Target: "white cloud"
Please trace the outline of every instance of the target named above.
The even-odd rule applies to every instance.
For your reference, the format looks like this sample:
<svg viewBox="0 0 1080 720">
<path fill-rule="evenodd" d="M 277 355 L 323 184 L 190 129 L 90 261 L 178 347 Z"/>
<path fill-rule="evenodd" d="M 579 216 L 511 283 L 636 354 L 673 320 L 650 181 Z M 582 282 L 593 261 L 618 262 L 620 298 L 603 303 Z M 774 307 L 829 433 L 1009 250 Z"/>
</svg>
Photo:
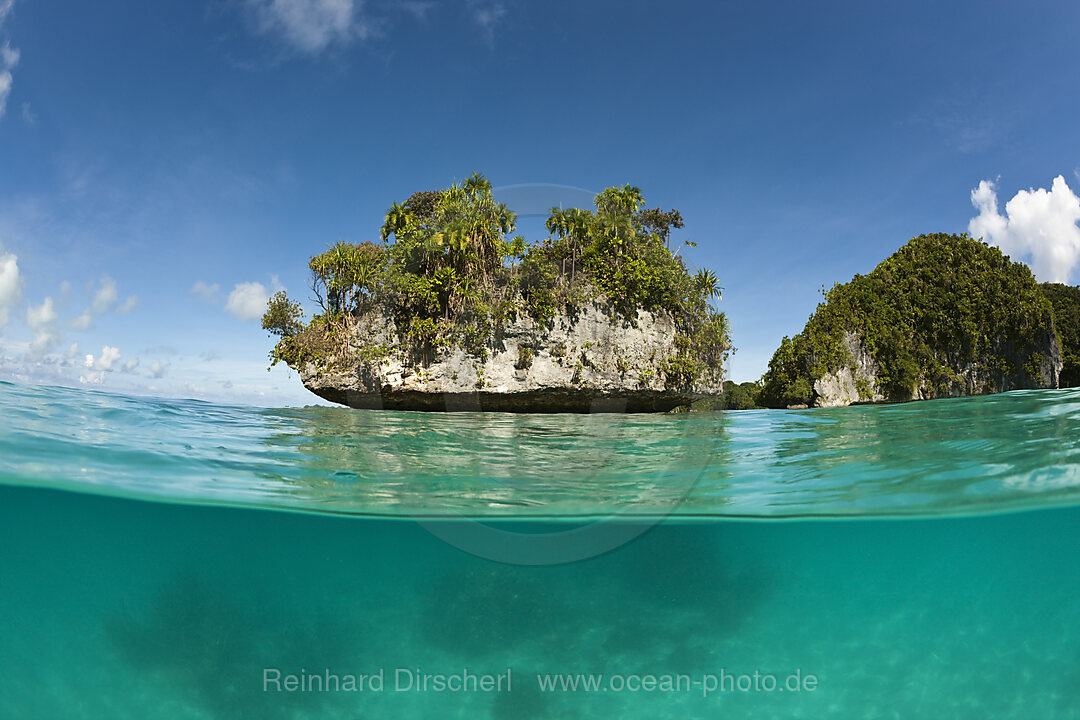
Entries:
<svg viewBox="0 0 1080 720">
<path fill-rule="evenodd" d="M 56 328 L 58 317 L 51 297 L 46 297 L 41 306 L 29 306 L 26 316 L 27 326 L 34 332 L 34 338 L 30 346 L 28 355 L 33 360 L 39 361 L 60 342 L 61 338 Z"/>
<path fill-rule="evenodd" d="M 5 43 L 0 49 L 0 61 L 6 68 L 12 68 L 18 64 L 20 57 L 20 50 L 11 47 L 9 43 Z"/>
<path fill-rule="evenodd" d="M 130 295 L 125 301 L 116 311 L 123 314 L 128 313 L 135 309 L 138 305 L 138 298 L 134 295 Z"/>
<path fill-rule="evenodd" d="M 160 361 L 156 360 L 149 366 L 149 377 L 156 379 L 163 378 L 166 372 L 167 366 L 163 365 Z"/>
<path fill-rule="evenodd" d="M 116 303 L 118 296 L 116 284 L 114 280 L 106 275 L 101 278 L 101 285 L 96 293 L 90 309 L 91 312 L 96 315 L 101 315 L 109 311 Z"/>
<path fill-rule="evenodd" d="M 19 62 L 20 54 L 19 50 L 13 48 L 6 42 L 0 49 L 0 117 L 2 117 L 6 109 L 7 100 L 13 84 L 13 78 L 12 71 Z M 0 25 L 11 9 L 12 2 L 5 4 L 0 1 Z"/>
<path fill-rule="evenodd" d="M 216 303 L 218 299 L 218 294 L 221 287 L 217 284 L 208 284 L 201 281 L 197 281 L 192 288 L 191 292 L 196 295 L 202 300 L 209 303 Z"/>
<path fill-rule="evenodd" d="M 124 363 L 122 368 L 122 372 L 127 373 L 132 373 L 136 369 L 137 369 L 140 363 L 140 358 L 133 358 L 128 360 Z"/>
<path fill-rule="evenodd" d="M 86 310 L 80 315 L 71 321 L 71 328 L 78 331 L 84 331 L 90 328 L 92 324 L 92 315 L 90 310 Z"/>
<path fill-rule="evenodd" d="M 27 325 L 33 330 L 44 329 L 54 325 L 58 317 L 55 311 L 52 297 L 46 297 L 41 306 L 30 306 L 27 311 Z"/>
<path fill-rule="evenodd" d="M 6 326 L 10 319 L 11 312 L 16 308 L 20 300 L 21 284 L 17 256 L 7 253 L 0 249 L 0 332 Z"/>
<path fill-rule="evenodd" d="M 13 82 L 13 77 L 10 70 L 0 70 L 0 118 L 5 114 L 7 99 L 10 93 Z"/>
<path fill-rule="evenodd" d="M 235 285 L 226 302 L 225 309 L 241 320 L 259 320 L 266 312 L 269 295 L 265 286 L 257 282 L 249 282 Z"/>
<path fill-rule="evenodd" d="M 14 6 L 14 0 L 0 0 L 0 26 L 2 26 L 6 18 Z"/>
<path fill-rule="evenodd" d="M 362 0 L 247 0 L 255 15 L 258 32 L 279 35 L 291 46 L 303 52 L 315 54 L 336 43 L 347 43 L 355 38 L 365 38 L 370 32 L 360 13 Z"/>
<path fill-rule="evenodd" d="M 1043 188 L 1018 191 L 1014 197 L 1005 204 L 1005 215 L 1000 214 L 994 183 L 984 180 L 971 193 L 971 202 L 980 213 L 969 222 L 968 230 L 970 234 L 998 247 L 1007 254 L 1028 263 L 1040 281 L 1067 283 L 1080 265 L 1080 201 L 1060 175 L 1055 178 L 1049 191 Z"/>
<path fill-rule="evenodd" d="M 112 371 L 113 366 L 120 360 L 121 354 L 118 348 L 110 346 L 104 345 L 100 356 L 96 357 L 92 354 L 87 354 L 85 358 L 85 364 L 86 368 L 102 372 L 107 372 Z"/>
</svg>

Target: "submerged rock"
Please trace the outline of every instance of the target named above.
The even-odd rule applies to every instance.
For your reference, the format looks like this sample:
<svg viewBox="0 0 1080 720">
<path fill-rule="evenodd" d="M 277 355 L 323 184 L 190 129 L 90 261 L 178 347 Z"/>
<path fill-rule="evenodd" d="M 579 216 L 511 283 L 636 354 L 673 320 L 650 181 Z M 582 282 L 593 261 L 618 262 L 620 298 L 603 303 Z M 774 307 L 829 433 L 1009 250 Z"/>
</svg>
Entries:
<svg viewBox="0 0 1080 720">
<path fill-rule="evenodd" d="M 505 323 L 489 342 L 484 353 L 474 355 L 458 345 L 425 357 L 401 345 L 393 317 L 378 310 L 354 318 L 350 332 L 351 354 L 328 361 L 307 361 L 296 367 L 306 388 L 327 400 L 356 408 L 441 411 L 578 412 L 661 412 L 723 394 L 722 368 L 716 366 L 686 382 L 678 372 L 680 355 L 675 320 L 664 311 L 639 311 L 633 322 L 607 311 L 601 302 L 588 302 L 573 316 L 562 313 L 543 325 L 524 315 Z"/>
</svg>

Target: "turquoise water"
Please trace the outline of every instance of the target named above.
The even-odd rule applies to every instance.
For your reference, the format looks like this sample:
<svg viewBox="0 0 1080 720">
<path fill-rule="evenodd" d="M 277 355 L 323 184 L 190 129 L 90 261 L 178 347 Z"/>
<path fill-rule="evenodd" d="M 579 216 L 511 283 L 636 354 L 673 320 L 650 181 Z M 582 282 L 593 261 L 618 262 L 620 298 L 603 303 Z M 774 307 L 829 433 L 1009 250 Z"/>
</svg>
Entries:
<svg viewBox="0 0 1080 720">
<path fill-rule="evenodd" d="M 759 411 L 685 416 L 574 416 L 432 415 L 311 408 L 270 410 L 0 384 L 0 718 L 398 718 L 1080 718 L 1080 395 L 1077 391 L 1021 392 L 986 398 L 806 412 Z M 423 675 L 461 677 L 466 668 L 477 684 L 458 691 L 418 687 Z M 339 677 L 338 691 L 313 690 L 311 675 Z M 277 689 L 272 680 L 307 677 L 307 690 Z M 364 690 L 342 689 L 351 675 Z M 484 691 L 483 676 L 502 687 Z"/>
</svg>

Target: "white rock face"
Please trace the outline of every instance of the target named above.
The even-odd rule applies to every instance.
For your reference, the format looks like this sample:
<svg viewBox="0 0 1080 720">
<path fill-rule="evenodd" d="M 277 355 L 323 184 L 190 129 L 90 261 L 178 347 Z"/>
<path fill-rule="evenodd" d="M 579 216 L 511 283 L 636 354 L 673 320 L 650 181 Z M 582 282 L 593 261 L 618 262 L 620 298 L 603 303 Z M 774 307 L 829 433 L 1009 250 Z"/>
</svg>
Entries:
<svg viewBox="0 0 1080 720">
<path fill-rule="evenodd" d="M 664 360 L 676 355 L 674 320 L 665 313 L 639 312 L 635 325 L 606 314 L 599 303 L 588 303 L 575 318 L 559 314 L 550 328 L 539 326 L 527 316 L 506 324 L 483 360 L 457 348 L 431 359 L 427 365 L 398 348 L 392 318 L 374 313 L 358 319 L 351 335 L 354 349 L 385 347 L 375 359 L 338 366 L 309 363 L 299 371 L 305 387 L 327 400 L 361 408 L 437 410 L 498 410 L 534 412 L 663 411 L 722 393 L 722 371 L 719 367 L 708 381 L 691 387 L 670 388 L 661 367 Z"/>
<path fill-rule="evenodd" d="M 1048 333 L 1038 341 L 1038 362 L 1033 375 L 1029 375 L 1026 370 L 1018 373 L 1006 373 L 975 363 L 969 363 L 953 368 L 954 377 L 943 386 L 935 386 L 922 377 L 912 390 L 911 399 L 920 400 L 998 393 L 1018 389 L 1057 388 L 1063 364 L 1061 349 L 1056 334 Z M 814 407 L 837 407 L 860 403 L 894 402 L 902 399 L 885 397 L 877 385 L 879 367 L 862 342 L 857 333 L 849 331 L 844 335 L 843 344 L 850 357 L 850 363 L 836 371 L 828 373 L 814 383 Z M 1023 366 L 1026 359 L 1031 357 L 1030 348 L 1024 353 L 1013 352 L 1010 360 L 1013 366 Z M 861 384 L 869 392 L 861 397 L 858 389 Z"/>
<path fill-rule="evenodd" d="M 843 344 L 851 359 L 851 364 L 824 376 L 815 382 L 814 389 L 817 396 L 815 407 L 834 407 L 845 406 L 861 402 L 881 402 L 886 399 L 877 388 L 878 365 L 865 347 L 857 334 L 849 331 L 843 336 Z M 859 389 L 860 384 L 868 393 L 864 396 L 860 396 Z"/>
</svg>

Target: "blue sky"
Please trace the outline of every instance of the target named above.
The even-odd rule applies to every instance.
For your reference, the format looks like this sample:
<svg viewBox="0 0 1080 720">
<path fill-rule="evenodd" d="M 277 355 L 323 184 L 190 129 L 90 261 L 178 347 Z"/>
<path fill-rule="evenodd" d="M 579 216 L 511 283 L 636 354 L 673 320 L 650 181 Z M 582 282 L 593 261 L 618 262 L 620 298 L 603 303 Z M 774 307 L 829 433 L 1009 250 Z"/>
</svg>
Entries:
<svg viewBox="0 0 1080 720">
<path fill-rule="evenodd" d="M 498 187 L 552 183 L 592 191 L 627 182 L 643 187 L 648 205 L 682 210 L 691 264 L 714 269 L 720 278 L 737 348 L 730 370 L 737 381 L 759 377 L 782 336 L 798 332 L 820 298 L 820 288 L 868 270 L 915 234 L 972 230 L 1032 264 L 1042 279 L 1080 282 L 1080 97 L 1075 82 L 1080 4 L 1065 2 L 735 3 L 466 0 L 236 0 L 221 3 L 0 1 L 0 379 L 86 385 L 114 390 L 275 405 L 314 401 L 287 369 L 265 370 L 272 341 L 252 318 L 261 293 L 280 287 L 306 299 L 306 260 L 332 242 L 374 240 L 387 206 L 418 189 L 439 188 L 480 170 Z"/>
</svg>

